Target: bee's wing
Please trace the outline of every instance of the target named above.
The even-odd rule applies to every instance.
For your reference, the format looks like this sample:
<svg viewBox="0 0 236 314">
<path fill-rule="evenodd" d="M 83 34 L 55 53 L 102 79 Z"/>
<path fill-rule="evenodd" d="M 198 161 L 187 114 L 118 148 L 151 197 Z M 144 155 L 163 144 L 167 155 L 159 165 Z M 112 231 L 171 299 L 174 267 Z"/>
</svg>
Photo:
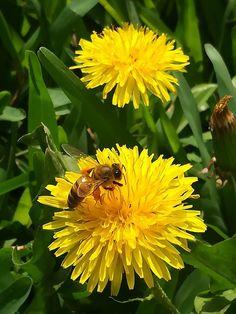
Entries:
<svg viewBox="0 0 236 314">
<path fill-rule="evenodd" d="M 88 157 L 85 153 L 81 152 L 80 150 L 75 147 L 71 146 L 68 144 L 62 144 L 61 146 L 64 152 L 71 157 L 78 159 Z"/>
<path fill-rule="evenodd" d="M 84 171 L 82 172 L 86 173 L 88 169 L 89 170 L 92 169 L 98 165 L 98 164 L 97 160 L 90 156 L 82 152 L 78 149 L 69 145 L 70 144 L 62 144 L 61 146 L 65 153 L 71 157 L 77 160 L 77 161 L 80 160 L 80 163 L 85 165 L 82 167 Z M 84 164 L 83 162 L 84 159 Z"/>
<path fill-rule="evenodd" d="M 80 191 L 79 187 L 78 185 L 77 194 L 79 197 L 85 197 L 92 194 L 97 188 L 103 184 L 105 180 L 94 180 L 94 181 L 89 192 L 86 193 L 86 195 Z"/>
</svg>

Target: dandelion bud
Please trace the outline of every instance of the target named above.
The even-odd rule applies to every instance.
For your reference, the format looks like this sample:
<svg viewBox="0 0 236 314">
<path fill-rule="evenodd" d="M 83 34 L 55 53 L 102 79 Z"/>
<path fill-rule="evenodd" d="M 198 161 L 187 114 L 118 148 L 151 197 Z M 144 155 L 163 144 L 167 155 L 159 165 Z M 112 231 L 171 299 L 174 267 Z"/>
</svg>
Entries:
<svg viewBox="0 0 236 314">
<path fill-rule="evenodd" d="M 217 170 L 221 177 L 228 177 L 233 174 L 236 175 L 236 116 L 230 111 L 228 107 L 228 103 L 233 96 L 226 95 L 217 103 L 213 111 L 210 121 L 210 125 L 212 134 L 213 142 L 214 153 L 216 158 Z"/>
</svg>

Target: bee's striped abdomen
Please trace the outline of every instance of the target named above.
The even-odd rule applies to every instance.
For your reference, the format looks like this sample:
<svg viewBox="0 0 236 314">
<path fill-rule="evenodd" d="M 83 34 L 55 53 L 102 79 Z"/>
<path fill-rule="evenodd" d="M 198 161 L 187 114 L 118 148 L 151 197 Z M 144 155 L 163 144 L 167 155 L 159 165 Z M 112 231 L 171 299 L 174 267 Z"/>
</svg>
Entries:
<svg viewBox="0 0 236 314">
<path fill-rule="evenodd" d="M 79 183 L 77 180 L 73 185 L 68 196 L 67 202 L 68 206 L 68 207 L 72 209 L 77 207 L 79 204 L 84 198 L 85 197 L 79 197 L 77 193 L 78 187 L 79 187 Z"/>
</svg>

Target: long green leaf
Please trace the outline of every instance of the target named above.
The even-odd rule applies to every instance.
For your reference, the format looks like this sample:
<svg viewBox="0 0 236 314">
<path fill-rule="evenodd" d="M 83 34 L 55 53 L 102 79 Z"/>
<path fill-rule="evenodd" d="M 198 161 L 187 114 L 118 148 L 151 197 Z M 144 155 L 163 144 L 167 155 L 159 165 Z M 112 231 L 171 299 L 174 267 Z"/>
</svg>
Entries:
<svg viewBox="0 0 236 314">
<path fill-rule="evenodd" d="M 28 184 L 29 180 L 29 174 L 27 173 L 22 173 L 24 174 L 20 174 L 20 175 L 13 178 L 0 183 L 0 195 L 2 195 L 6 193 L 16 189 L 27 184 Z"/>
<path fill-rule="evenodd" d="M 98 2 L 98 0 L 74 0 L 70 2 L 69 2 L 61 12 L 53 23 L 50 28 L 50 34 L 53 41 L 55 43 L 55 47 L 62 47 L 62 42 L 64 42 L 67 37 L 71 32 L 71 31 L 77 24 L 81 23 L 81 17 L 82 17 L 92 9 Z"/>
<path fill-rule="evenodd" d="M 221 56 L 217 50 L 210 44 L 206 44 L 205 46 L 205 50 L 207 54 L 213 65 L 216 75 L 218 86 L 218 90 L 221 98 L 222 97 L 226 95 L 230 95 L 234 97 L 233 98 L 230 103 L 231 103 L 230 109 L 236 114 L 236 90 L 232 83 L 232 81 L 230 75 L 226 66 Z"/>
<path fill-rule="evenodd" d="M 124 144 L 133 145 L 137 144 L 127 130 L 121 127 L 115 111 L 114 107 L 110 105 L 108 106 L 103 103 L 94 95 L 92 91 L 86 89 L 85 87 L 78 77 L 71 71 L 51 52 L 43 47 L 39 49 L 38 55 L 41 62 L 45 68 L 56 82 L 63 90 L 72 103 L 80 109 L 82 109 L 82 113 L 85 119 L 98 135 L 102 146 L 113 146 L 117 143 Z"/>
<path fill-rule="evenodd" d="M 184 261 L 189 264 L 190 264 L 199 269 L 211 277 L 216 281 L 229 288 L 236 287 L 236 269 L 232 261 L 236 261 L 236 253 L 235 249 L 236 241 L 236 236 L 228 239 L 211 246 L 200 242 L 196 242 L 193 247 L 190 253 L 184 253 Z"/>
<path fill-rule="evenodd" d="M 197 269 L 190 273 L 181 285 L 176 294 L 174 301 L 174 303 L 182 314 L 190 314 L 194 307 L 194 303 L 193 302 L 196 296 L 197 295 L 201 292 L 205 290 L 209 287 L 209 277 L 204 274 Z"/>
<path fill-rule="evenodd" d="M 12 35 L 6 20 L 5 19 L 1 11 L 0 12 L 0 37 L 6 49 L 15 62 L 18 69 L 18 70 L 22 71 L 20 57 L 14 45 L 13 44 Z"/>
<path fill-rule="evenodd" d="M 163 32 L 168 34 L 169 36 L 174 37 L 174 35 L 172 31 L 170 29 L 160 18 L 158 10 L 153 9 L 155 8 L 150 9 L 145 7 L 141 7 L 140 12 L 140 18 L 148 27 L 157 31 L 158 32 Z"/>
<path fill-rule="evenodd" d="M 124 18 L 121 13 L 119 9 L 118 11 L 119 5 L 119 1 L 116 1 L 115 5 L 117 6 L 115 9 L 114 3 L 112 3 L 106 0 L 99 0 L 100 5 L 104 6 L 103 7 L 117 23 L 117 24 L 122 25 L 124 22 Z"/>
<path fill-rule="evenodd" d="M 157 110 L 158 110 L 162 127 L 164 131 L 172 151 L 173 155 L 178 156 L 178 159 L 182 161 L 180 162 L 186 162 L 187 160 L 185 153 L 182 146 L 175 129 L 171 121 L 168 117 L 163 107 L 162 106 L 158 106 Z"/>
<path fill-rule="evenodd" d="M 28 131 L 31 132 L 36 128 L 43 122 L 49 129 L 51 133 L 55 143 L 58 143 L 58 139 L 56 118 L 52 102 L 47 89 L 44 82 L 42 75 L 41 67 L 37 57 L 34 52 L 28 51 L 26 53 L 27 59 L 27 63 L 29 74 L 29 100 L 28 123 Z"/>
<path fill-rule="evenodd" d="M 196 103 L 192 94 L 189 86 L 183 75 L 179 73 L 175 74 L 179 82 L 178 91 L 178 95 L 182 109 L 186 118 L 188 121 L 191 129 L 198 145 L 198 146 L 202 159 L 204 166 L 205 164 L 206 166 L 210 159 L 210 156 L 203 141 L 202 134 L 202 130 L 199 112 L 198 111 Z"/>
<path fill-rule="evenodd" d="M 21 277 L 14 282 L 0 294 L 0 314 L 9 314 L 16 313 L 17 311 L 27 298 L 30 292 L 32 285 L 32 281 L 30 277 Z"/>
<path fill-rule="evenodd" d="M 191 55 L 195 63 L 196 64 L 201 65 L 202 59 L 203 59 L 202 52 L 202 48 L 199 30 L 198 27 L 198 21 L 197 14 L 195 6 L 195 0 L 180 0 L 177 2 L 178 6 L 179 15 L 178 22 L 176 29 L 176 33 L 177 37 L 185 47 L 189 50 L 189 54 Z"/>
</svg>

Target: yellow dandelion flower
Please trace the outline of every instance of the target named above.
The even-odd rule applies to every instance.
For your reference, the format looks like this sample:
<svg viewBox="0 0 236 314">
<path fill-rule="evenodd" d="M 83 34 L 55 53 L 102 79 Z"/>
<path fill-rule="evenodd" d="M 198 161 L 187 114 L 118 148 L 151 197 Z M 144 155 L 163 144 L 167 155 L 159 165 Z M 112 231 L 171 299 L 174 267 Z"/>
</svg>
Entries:
<svg viewBox="0 0 236 314">
<path fill-rule="evenodd" d="M 105 84 L 103 91 L 103 98 L 106 99 L 109 92 L 115 88 L 112 100 L 112 104 L 122 108 L 132 100 L 134 107 L 139 108 L 140 98 L 147 107 L 149 104 L 149 92 L 157 96 L 164 102 L 170 100 L 169 92 L 175 92 L 175 85 L 177 85 L 177 80 L 169 71 L 179 71 L 183 72 L 186 65 L 188 64 L 189 57 L 183 54 L 182 48 L 174 49 L 174 40 L 168 40 L 166 34 L 159 35 L 145 27 L 136 28 L 132 25 L 125 24 L 122 28 L 120 26 L 117 29 L 105 28 L 100 35 L 95 32 L 91 35 L 91 41 L 81 39 L 79 43 L 82 49 L 75 52 L 78 56 L 75 57 L 76 66 L 72 66 L 71 69 L 80 68 L 85 75 L 81 80 L 86 83 L 87 88 L 94 88 Z"/>
<path fill-rule="evenodd" d="M 122 165 L 123 179 L 120 181 L 124 186 L 116 186 L 112 192 L 101 188 L 101 201 L 96 201 L 92 195 L 87 196 L 75 209 L 55 212 L 53 221 L 44 225 L 44 229 L 55 230 L 55 241 L 49 246 L 50 250 L 57 249 L 54 255 L 58 256 L 67 253 L 61 265 L 66 268 L 73 265 L 72 280 L 78 279 L 81 284 L 87 283 L 87 288 L 90 293 L 97 287 L 97 291 L 102 292 L 109 281 L 111 282 L 111 295 L 118 295 L 123 275 L 125 274 L 129 289 L 133 289 L 135 282 L 135 274 L 144 279 L 148 287 L 154 287 L 153 276 L 170 280 L 169 266 L 179 269 L 185 267 L 176 245 L 188 251 L 187 241 L 196 239 L 190 232 L 204 232 L 206 227 L 200 216 L 200 211 L 191 210 L 192 206 L 185 203 L 191 197 L 194 191 L 191 185 L 197 178 L 184 176 L 185 171 L 192 167 L 188 164 L 184 165 L 173 164 L 173 158 L 165 159 L 161 156 L 156 160 L 152 162 L 153 156 L 149 156 L 147 150 L 143 150 L 140 155 L 137 147 L 130 149 L 125 146 L 117 146 L 117 150 L 111 149 L 98 150 L 96 155 L 97 161 L 90 159 L 79 161 L 79 165 L 82 169 L 102 164 L 111 166 L 114 162 Z M 66 209 L 68 195 L 74 183 L 82 174 L 67 172 L 64 178 L 56 178 L 57 185 L 50 185 L 46 187 L 51 192 L 52 196 L 40 196 L 38 200 L 40 203 L 60 208 Z"/>
</svg>

